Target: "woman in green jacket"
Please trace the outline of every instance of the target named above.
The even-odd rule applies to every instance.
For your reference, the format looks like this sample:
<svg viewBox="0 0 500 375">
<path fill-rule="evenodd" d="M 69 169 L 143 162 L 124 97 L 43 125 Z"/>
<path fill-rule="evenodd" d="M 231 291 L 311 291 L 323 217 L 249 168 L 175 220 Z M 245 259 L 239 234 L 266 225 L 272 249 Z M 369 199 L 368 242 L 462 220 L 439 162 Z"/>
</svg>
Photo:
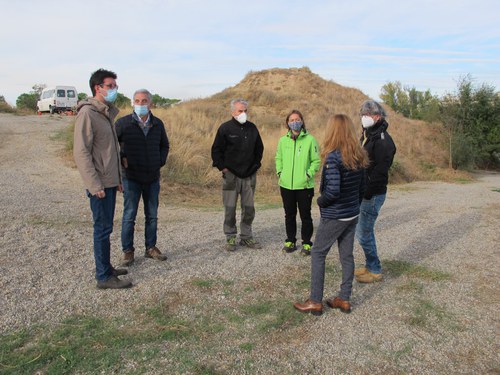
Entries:
<svg viewBox="0 0 500 375">
<path fill-rule="evenodd" d="M 313 224 L 311 214 L 311 205 L 314 194 L 314 177 L 320 166 L 319 146 L 315 138 L 307 132 L 302 114 L 297 110 L 292 110 L 286 119 L 287 134 L 280 138 L 275 158 L 276 167 L 285 214 L 285 224 L 287 237 L 283 248 L 283 252 L 290 253 L 297 250 L 296 242 L 297 222 L 296 224 L 297 207 L 299 212 L 302 224 L 301 232 L 302 240 L 302 248 L 301 253 L 305 256 L 309 255 L 312 244 Z"/>
</svg>

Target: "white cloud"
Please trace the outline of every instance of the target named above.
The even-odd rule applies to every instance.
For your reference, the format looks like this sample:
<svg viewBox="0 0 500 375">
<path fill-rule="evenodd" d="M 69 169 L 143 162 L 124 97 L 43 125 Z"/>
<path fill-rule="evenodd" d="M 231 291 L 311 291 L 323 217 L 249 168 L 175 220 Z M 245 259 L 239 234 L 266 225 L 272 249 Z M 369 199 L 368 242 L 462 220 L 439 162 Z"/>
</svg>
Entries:
<svg viewBox="0 0 500 375">
<path fill-rule="evenodd" d="M 145 87 L 163 96 L 182 98 L 206 96 L 238 83 L 248 71 L 274 67 L 307 66 L 326 79 L 332 79 L 347 86 L 357 87 L 374 98 L 384 83 L 396 80 L 425 89 L 440 91 L 453 90 L 459 75 L 469 73 L 498 87 L 500 80 L 499 64 L 500 28 L 497 21 L 500 5 L 497 0 L 454 0 L 407 2 L 396 3 L 392 0 L 360 1 L 255 0 L 250 3 L 225 0 L 210 2 L 161 0 L 88 0 L 84 2 L 55 0 L 14 2 L 1 0 L 3 18 L 0 27 L 0 93 L 12 103 L 22 92 L 28 92 L 35 83 L 75 84 L 79 90 L 89 93 L 88 80 L 91 72 L 100 67 L 117 71 L 121 91 L 130 96 L 136 88 Z"/>
</svg>

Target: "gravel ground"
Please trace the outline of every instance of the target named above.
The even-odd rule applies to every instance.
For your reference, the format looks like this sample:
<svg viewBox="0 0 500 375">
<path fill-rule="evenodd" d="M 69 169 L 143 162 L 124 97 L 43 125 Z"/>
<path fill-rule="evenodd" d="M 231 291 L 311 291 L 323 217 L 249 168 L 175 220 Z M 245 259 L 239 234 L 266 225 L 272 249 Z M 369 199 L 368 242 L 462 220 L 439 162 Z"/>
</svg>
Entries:
<svg viewBox="0 0 500 375">
<path fill-rule="evenodd" d="M 353 297 L 354 312 L 349 315 L 329 310 L 320 317 L 307 318 L 300 327 L 291 328 L 294 339 L 283 342 L 270 337 L 269 344 L 253 349 L 255 373 L 268 373 L 277 362 L 291 373 L 416 373 L 420 374 L 451 373 L 500 373 L 498 268 L 499 264 L 500 173 L 477 173 L 477 182 L 465 184 L 421 182 L 391 187 L 377 226 L 379 251 L 383 260 L 400 260 L 414 263 L 453 275 L 448 281 L 412 283 L 403 276 L 388 276 L 384 282 L 372 285 L 354 284 Z M 116 316 L 127 315 L 128 307 L 160 299 L 171 291 L 181 292 L 186 281 L 195 277 L 251 281 L 261 278 L 276 278 L 294 268 L 307 269 L 310 261 L 295 254 L 284 256 L 280 250 L 284 229 L 282 209 L 258 210 L 253 233 L 264 245 L 263 250 L 243 250 L 232 254 L 222 251 L 222 212 L 160 206 L 158 246 L 170 256 L 168 262 L 156 262 L 139 257 L 129 271 L 135 286 L 130 290 L 100 291 L 95 288 L 90 209 L 78 174 L 61 155 L 62 143 L 50 139 L 55 132 L 67 126 L 72 118 L 56 116 L 14 116 L 0 113 L 0 204 L 3 214 L 0 218 L 0 333 L 5 333 L 40 322 L 56 323 L 73 314 Z M 424 300 L 440 309 L 435 326 L 428 329 L 417 329 L 407 323 L 409 314 Z M 112 263 L 117 264 L 120 258 L 119 233 L 122 203 L 119 197 L 116 213 L 117 223 L 112 238 Z M 419 293 L 405 294 L 400 291 L 408 287 L 419 287 Z M 333 249 L 328 261 L 338 262 Z M 361 251 L 356 248 L 356 260 L 362 262 Z M 142 226 L 138 225 L 138 239 L 143 238 Z M 319 215 L 315 207 L 314 216 L 317 224 Z M 336 287 L 327 280 L 326 286 Z"/>
</svg>

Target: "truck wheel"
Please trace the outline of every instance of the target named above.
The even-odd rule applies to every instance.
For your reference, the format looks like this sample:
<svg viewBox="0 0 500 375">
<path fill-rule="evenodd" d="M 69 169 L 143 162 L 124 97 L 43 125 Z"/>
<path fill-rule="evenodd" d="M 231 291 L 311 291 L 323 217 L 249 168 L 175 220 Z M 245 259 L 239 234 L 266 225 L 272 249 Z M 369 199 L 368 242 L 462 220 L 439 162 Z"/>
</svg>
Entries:
<svg viewBox="0 0 500 375">
<path fill-rule="evenodd" d="M 54 109 L 52 106 L 48 108 L 50 109 L 49 110 L 50 114 L 54 114 Z"/>
</svg>

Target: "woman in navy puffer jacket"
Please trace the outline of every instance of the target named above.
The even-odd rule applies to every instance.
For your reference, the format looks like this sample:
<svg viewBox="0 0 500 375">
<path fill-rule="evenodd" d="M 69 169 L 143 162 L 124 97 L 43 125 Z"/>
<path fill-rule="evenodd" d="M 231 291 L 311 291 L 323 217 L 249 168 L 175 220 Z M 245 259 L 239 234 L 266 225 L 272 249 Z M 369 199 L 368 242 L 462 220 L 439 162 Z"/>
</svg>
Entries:
<svg viewBox="0 0 500 375">
<path fill-rule="evenodd" d="M 312 270 L 310 298 L 303 303 L 295 303 L 293 307 L 302 312 L 310 312 L 315 315 L 321 315 L 324 285 L 325 263 L 326 257 L 333 244 L 338 241 L 339 256 L 342 267 L 342 281 L 339 294 L 334 298 L 327 299 L 326 304 L 332 308 L 338 308 L 343 312 L 347 313 L 351 311 L 350 299 L 354 274 L 354 263 L 353 252 L 354 236 L 360 204 L 363 197 L 364 187 L 364 169 L 368 164 L 369 160 L 365 150 L 359 144 L 354 125 L 351 119 L 345 115 L 335 115 L 328 121 L 321 153 L 323 164 L 320 188 L 321 195 L 317 200 L 320 210 L 321 217 L 314 244 L 311 251 L 311 266 Z"/>
</svg>

